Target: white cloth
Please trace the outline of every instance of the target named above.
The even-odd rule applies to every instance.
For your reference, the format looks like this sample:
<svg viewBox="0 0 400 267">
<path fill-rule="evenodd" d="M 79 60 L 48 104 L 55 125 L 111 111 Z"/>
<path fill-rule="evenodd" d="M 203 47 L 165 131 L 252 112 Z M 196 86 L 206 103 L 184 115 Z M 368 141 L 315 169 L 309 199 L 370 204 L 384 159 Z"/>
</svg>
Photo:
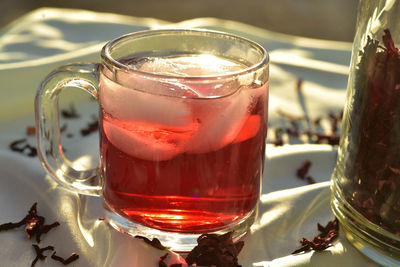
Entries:
<svg viewBox="0 0 400 267">
<path fill-rule="evenodd" d="M 33 202 L 37 201 L 39 213 L 44 215 L 50 223 L 57 220 L 62 224 L 44 236 L 41 245 L 54 245 L 58 255 L 67 256 L 72 252 L 80 253 L 80 258 L 71 266 L 157 266 L 158 257 L 166 253 L 150 247 L 140 240 L 130 238 L 110 228 L 97 218 L 103 217 L 101 198 L 81 196 L 62 189 L 46 175 L 37 157 L 33 158 L 10 151 L 8 145 L 14 140 L 26 137 L 26 126 L 34 124 L 33 111 L 33 99 L 38 85 L 51 70 L 68 62 L 83 61 L 98 61 L 100 49 L 106 41 L 125 33 L 145 29 L 164 27 L 201 27 L 234 33 L 257 41 L 269 51 L 271 60 L 270 84 L 269 121 L 271 129 L 283 122 L 276 111 L 281 110 L 295 114 L 302 114 L 303 110 L 295 92 L 297 77 L 304 79 L 303 91 L 306 109 L 312 120 L 330 111 L 343 109 L 351 44 L 346 43 L 316 40 L 278 34 L 236 22 L 214 19 L 195 19 L 171 25 L 167 22 L 148 18 L 134 18 L 112 14 L 95 13 L 87 11 L 43 8 L 35 11 L 17 20 L 0 33 L 0 91 L 3 96 L 0 100 L 0 223 L 20 220 Z M 318 233 L 317 223 L 325 224 L 333 218 L 329 203 L 329 180 L 335 164 L 336 150 L 328 145 L 288 145 L 281 147 L 267 146 L 266 152 L 267 156 L 258 219 L 245 239 L 245 244 L 238 261 L 245 266 L 377 266 L 358 252 L 342 236 L 334 246 L 323 252 L 312 252 L 296 255 L 290 254 L 300 246 L 299 240 L 303 237 L 311 239 Z M 28 266 L 34 258 L 34 252 L 21 229 L 1 233 L 0 255 L 3 266 Z M 92 165 L 96 164 L 97 134 L 82 138 L 77 135 L 63 143 L 72 159 L 87 154 Z M 317 184 L 309 185 L 295 177 L 296 170 L 306 159 L 312 162 L 310 174 L 317 180 Z M 90 106 L 85 117 L 76 122 L 75 129 L 89 117 L 97 112 L 95 106 Z M 173 254 L 170 264 L 177 260 L 178 255 Z M 38 266 L 51 266 L 50 258 L 46 263 Z M 28 137 L 28 142 L 34 145 L 33 137 Z"/>
</svg>

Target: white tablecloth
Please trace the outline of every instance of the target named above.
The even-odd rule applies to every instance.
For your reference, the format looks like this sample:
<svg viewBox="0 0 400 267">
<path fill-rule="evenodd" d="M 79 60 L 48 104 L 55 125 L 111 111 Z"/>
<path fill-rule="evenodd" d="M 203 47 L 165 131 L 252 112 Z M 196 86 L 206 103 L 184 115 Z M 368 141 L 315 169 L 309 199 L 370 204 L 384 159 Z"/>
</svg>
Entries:
<svg viewBox="0 0 400 267">
<path fill-rule="evenodd" d="M 164 254 L 139 240 L 130 238 L 113 230 L 98 218 L 103 216 L 101 200 L 95 197 L 80 196 L 61 188 L 46 175 L 37 158 L 10 151 L 8 144 L 17 139 L 26 138 L 30 144 L 35 145 L 34 137 L 26 137 L 26 126 L 34 125 L 33 101 L 36 90 L 42 79 L 53 69 L 68 62 L 99 60 L 99 51 L 106 41 L 128 32 L 161 27 L 201 27 L 234 33 L 257 41 L 269 51 L 271 60 L 270 79 L 269 128 L 273 129 L 286 123 L 279 114 L 279 109 L 294 115 L 308 113 L 311 120 L 325 115 L 329 112 L 342 110 L 344 103 L 351 44 L 331 41 L 313 40 L 300 37 L 282 35 L 236 22 L 207 18 L 194 19 L 171 25 L 167 22 L 148 18 L 138 18 L 76 10 L 50 9 L 46 8 L 34 11 L 11 24 L 0 33 L 0 88 L 2 97 L 0 101 L 0 224 L 21 219 L 32 203 L 37 201 L 39 213 L 45 215 L 49 223 L 58 219 L 62 225 L 45 236 L 42 245 L 55 245 L 58 254 L 66 256 L 73 252 L 80 254 L 80 259 L 71 266 L 157 266 L 158 257 Z M 377 266 L 357 251 L 342 237 L 327 251 L 290 255 L 300 245 L 298 241 L 303 237 L 312 238 L 318 234 L 317 223 L 325 224 L 333 218 L 329 203 L 329 180 L 336 161 L 336 148 L 328 145 L 292 145 L 280 147 L 267 146 L 263 189 L 259 207 L 259 216 L 246 237 L 244 249 L 239 256 L 239 263 L 245 266 Z M 1 232 L 0 255 L 3 266 L 28 266 L 34 257 L 34 252 L 22 231 Z M 77 135 L 64 143 L 73 159 L 83 155 L 96 165 L 97 145 L 97 135 L 93 134 L 84 139 Z M 312 161 L 311 174 L 318 182 L 311 185 L 295 177 L 296 169 L 306 160 Z M 87 117 L 80 120 L 75 127 L 97 112 L 96 107 L 83 101 L 78 108 L 87 111 Z M 303 99 L 301 103 L 295 89 L 298 77 L 303 79 Z M 48 260 L 36 266 L 52 266 L 53 262 Z M 172 263 L 179 255 L 173 254 Z"/>
</svg>

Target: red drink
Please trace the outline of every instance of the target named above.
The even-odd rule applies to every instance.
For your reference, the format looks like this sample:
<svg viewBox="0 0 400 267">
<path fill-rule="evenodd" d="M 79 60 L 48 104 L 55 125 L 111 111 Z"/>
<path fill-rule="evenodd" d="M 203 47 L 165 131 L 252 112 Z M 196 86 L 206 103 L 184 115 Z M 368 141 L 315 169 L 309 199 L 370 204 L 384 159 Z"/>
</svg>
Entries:
<svg viewBox="0 0 400 267">
<path fill-rule="evenodd" d="M 134 85 L 135 89 L 125 87 L 109 79 L 112 75 L 104 69 L 100 79 L 101 115 L 101 166 L 103 181 L 103 198 L 108 207 L 120 215 L 130 220 L 152 228 L 183 233 L 211 232 L 242 221 L 254 211 L 259 197 L 265 144 L 267 109 L 267 84 L 260 86 L 255 85 L 239 86 L 237 81 L 233 83 L 205 85 L 199 84 L 155 83 L 142 78 L 125 76 L 118 77 L 125 84 L 130 83 Z M 206 75 L 210 72 L 214 74 L 220 70 L 197 64 L 182 71 L 188 74 Z M 225 67 L 220 72 L 227 72 L 226 65 L 230 62 L 230 72 L 247 66 L 219 58 L 215 59 Z M 216 91 L 232 90 L 234 85 L 236 89 L 226 96 L 206 99 L 203 97 Z M 140 68 L 158 67 L 154 64 L 144 63 Z M 182 70 L 182 61 L 178 57 L 178 69 Z"/>
</svg>

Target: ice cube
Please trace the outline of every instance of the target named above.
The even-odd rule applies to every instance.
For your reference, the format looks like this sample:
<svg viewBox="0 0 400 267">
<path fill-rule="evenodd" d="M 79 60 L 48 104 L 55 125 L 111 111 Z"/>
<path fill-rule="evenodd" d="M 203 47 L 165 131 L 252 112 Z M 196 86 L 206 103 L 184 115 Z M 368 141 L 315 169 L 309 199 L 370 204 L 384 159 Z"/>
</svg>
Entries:
<svg viewBox="0 0 400 267">
<path fill-rule="evenodd" d="M 163 128 L 159 125 L 154 125 L 144 122 L 125 122 L 110 118 L 109 116 L 105 115 L 103 121 L 103 127 L 105 134 L 110 142 L 119 149 L 125 153 L 132 156 L 146 160 L 157 161 L 161 161 L 168 160 L 180 153 L 182 153 L 187 141 L 192 135 L 191 131 L 187 131 L 181 130 L 176 132 Z"/>
<path fill-rule="evenodd" d="M 233 142 L 233 143 L 237 143 L 248 140 L 256 135 L 260 129 L 261 123 L 261 117 L 258 115 L 250 115 L 245 122 L 241 130 L 235 138 Z"/>
<path fill-rule="evenodd" d="M 208 54 L 200 54 L 198 55 L 182 56 L 159 57 L 148 57 L 140 61 L 140 63 L 132 67 L 144 72 L 154 73 L 169 76 L 178 76 L 182 77 L 195 76 L 202 76 L 223 74 L 240 70 L 246 67 L 245 65 L 220 57 Z"/>
<path fill-rule="evenodd" d="M 203 83 L 203 81 L 183 80 L 179 79 L 191 76 L 202 76 L 223 74 L 242 69 L 244 65 L 239 65 L 238 63 L 211 55 L 206 55 L 201 55 L 166 57 L 159 58 L 155 57 L 142 58 L 141 60 L 135 60 L 135 65 L 131 66 L 134 69 L 149 73 L 163 75 L 165 79 L 158 78 L 154 80 L 142 78 L 129 81 L 133 77 L 128 74 L 122 73 L 117 79 L 124 84 L 135 84 L 135 88 L 141 88 L 149 93 L 181 97 L 202 97 L 213 96 L 213 97 L 231 94 L 238 88 L 238 84 L 237 80 L 232 80 L 228 82 L 223 80 L 219 80 L 215 83 Z"/>
<path fill-rule="evenodd" d="M 122 86 L 119 84 L 110 80 L 102 74 L 100 77 L 100 100 L 103 110 L 113 116 L 122 120 L 145 121 L 152 123 L 178 127 L 187 125 L 192 122 L 192 113 L 190 108 L 185 102 L 183 98 L 171 97 L 160 95 L 156 95 L 133 89 Z M 137 81 L 139 79 L 132 79 L 133 81 Z M 143 82 L 140 86 L 145 86 Z"/>
<path fill-rule="evenodd" d="M 203 153 L 217 150 L 234 141 L 243 127 L 249 115 L 248 110 L 251 100 L 250 90 L 242 90 L 237 80 L 224 81 L 223 79 L 213 83 L 192 82 L 183 84 L 180 78 L 169 78 L 157 79 L 135 72 L 129 72 L 118 71 L 115 78 L 111 72 L 104 71 L 100 76 L 100 97 L 102 108 L 105 112 L 122 121 L 129 121 L 137 123 L 148 123 L 154 125 L 160 125 L 159 129 L 183 129 L 189 133 L 182 139 L 177 134 L 176 141 L 168 141 L 151 138 L 151 133 L 141 134 L 135 130 L 127 130 L 126 127 L 119 128 L 112 125 L 104 125 L 107 136 L 115 142 L 121 150 L 134 151 L 129 153 L 142 154 L 146 159 L 159 160 L 166 160 L 182 152 L 195 153 Z M 139 70 L 166 75 L 185 76 L 197 76 L 224 73 L 241 69 L 242 65 L 212 56 L 203 55 L 189 57 L 148 59 L 140 62 L 137 66 Z M 115 141 L 122 138 L 123 142 Z M 212 97 L 205 99 L 200 97 Z M 179 142 L 179 148 L 175 147 Z"/>
<path fill-rule="evenodd" d="M 190 153 L 203 153 L 217 150 L 232 142 L 238 135 L 249 115 L 247 109 L 250 102 L 249 96 L 245 92 L 240 91 L 227 97 L 205 100 L 200 103 L 194 104 L 193 113 L 200 122 L 200 126 L 194 137 L 187 144 L 187 148 L 184 150 Z"/>
</svg>

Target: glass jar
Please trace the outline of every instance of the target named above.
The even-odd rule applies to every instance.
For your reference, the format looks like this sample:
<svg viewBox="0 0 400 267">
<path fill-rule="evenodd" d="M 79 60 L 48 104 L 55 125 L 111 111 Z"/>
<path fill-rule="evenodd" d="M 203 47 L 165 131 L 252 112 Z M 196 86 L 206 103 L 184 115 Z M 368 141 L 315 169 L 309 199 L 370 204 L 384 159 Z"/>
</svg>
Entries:
<svg viewBox="0 0 400 267">
<path fill-rule="evenodd" d="M 400 48 L 400 0 L 361 0 L 359 4 L 356 33 L 354 41 L 347 92 L 337 164 L 332 177 L 332 207 L 341 224 L 342 231 L 350 242 L 364 254 L 381 264 L 393 266 L 400 266 Z"/>
</svg>

